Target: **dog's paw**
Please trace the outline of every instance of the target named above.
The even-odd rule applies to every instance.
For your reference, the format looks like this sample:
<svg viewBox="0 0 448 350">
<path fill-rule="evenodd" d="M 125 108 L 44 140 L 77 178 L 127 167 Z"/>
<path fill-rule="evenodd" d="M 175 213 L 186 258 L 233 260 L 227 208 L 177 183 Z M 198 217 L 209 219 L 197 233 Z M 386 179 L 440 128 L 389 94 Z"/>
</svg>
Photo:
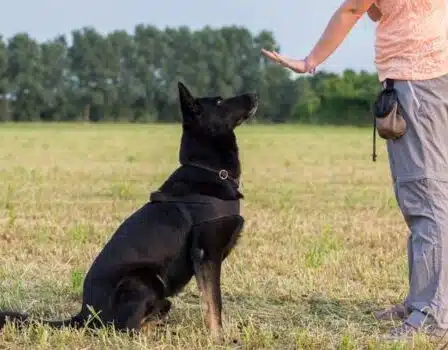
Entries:
<svg viewBox="0 0 448 350">
<path fill-rule="evenodd" d="M 215 345 L 223 345 L 225 342 L 225 338 L 223 333 L 222 328 L 213 328 L 210 330 L 212 339 Z"/>
</svg>

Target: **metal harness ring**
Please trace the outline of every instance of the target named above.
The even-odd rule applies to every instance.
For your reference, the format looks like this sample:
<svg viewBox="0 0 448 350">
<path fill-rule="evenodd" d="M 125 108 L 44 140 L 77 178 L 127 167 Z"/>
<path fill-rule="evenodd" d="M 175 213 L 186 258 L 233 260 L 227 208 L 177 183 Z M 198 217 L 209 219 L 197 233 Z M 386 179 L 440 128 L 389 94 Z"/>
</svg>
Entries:
<svg viewBox="0 0 448 350">
<path fill-rule="evenodd" d="M 228 179 L 229 175 L 228 171 L 224 169 L 223 169 L 219 171 L 219 175 L 220 179 L 224 180 Z"/>
</svg>

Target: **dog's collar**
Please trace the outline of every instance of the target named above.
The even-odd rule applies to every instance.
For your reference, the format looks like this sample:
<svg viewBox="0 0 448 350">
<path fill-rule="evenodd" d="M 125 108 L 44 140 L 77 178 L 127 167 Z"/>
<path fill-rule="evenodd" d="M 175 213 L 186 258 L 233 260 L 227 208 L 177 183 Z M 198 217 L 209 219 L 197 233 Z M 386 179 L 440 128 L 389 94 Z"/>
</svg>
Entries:
<svg viewBox="0 0 448 350">
<path fill-rule="evenodd" d="M 228 170 L 224 169 L 219 169 L 219 170 L 197 163 L 186 163 L 185 166 L 190 166 L 198 168 L 212 172 L 218 175 L 219 178 L 224 181 L 228 180 L 235 184 L 238 188 L 240 184 L 240 183 L 238 179 L 236 179 L 231 176 L 230 175 Z"/>
</svg>

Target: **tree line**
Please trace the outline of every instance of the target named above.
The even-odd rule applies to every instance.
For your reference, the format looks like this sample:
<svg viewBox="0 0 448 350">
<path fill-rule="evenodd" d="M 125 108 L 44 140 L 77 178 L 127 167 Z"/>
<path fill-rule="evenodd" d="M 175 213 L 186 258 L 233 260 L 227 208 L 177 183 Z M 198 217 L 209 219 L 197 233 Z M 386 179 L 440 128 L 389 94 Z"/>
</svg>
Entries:
<svg viewBox="0 0 448 350">
<path fill-rule="evenodd" d="M 103 35 L 90 26 L 72 31 L 69 44 L 66 36 L 59 36 L 44 42 L 38 42 L 26 33 L 18 33 L 7 40 L 0 36 L 0 121 L 87 121 L 170 122 L 179 120 L 177 93 L 177 80 L 183 80 L 195 94 L 228 96 L 248 91 L 256 91 L 260 96 L 261 105 L 256 120 L 263 122 L 286 122 L 348 124 L 360 125 L 372 122 L 371 106 L 379 87 L 377 75 L 362 71 L 358 73 L 350 70 L 337 74 L 320 71 L 316 75 L 292 77 L 289 71 L 266 60 L 260 53 L 261 48 L 281 50 L 272 33 L 266 30 L 254 34 L 244 27 L 229 26 L 216 29 L 206 26 L 199 30 L 192 30 L 186 27 L 160 29 L 154 26 L 138 24 L 132 34 L 118 30 Z"/>
</svg>

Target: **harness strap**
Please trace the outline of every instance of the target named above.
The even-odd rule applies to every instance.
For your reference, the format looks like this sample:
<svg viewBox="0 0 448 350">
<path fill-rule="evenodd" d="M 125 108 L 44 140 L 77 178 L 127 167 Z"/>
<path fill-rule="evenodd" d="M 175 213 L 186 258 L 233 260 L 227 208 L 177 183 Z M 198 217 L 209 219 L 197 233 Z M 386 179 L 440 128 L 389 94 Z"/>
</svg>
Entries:
<svg viewBox="0 0 448 350">
<path fill-rule="evenodd" d="M 194 194 L 183 196 L 173 196 L 159 191 L 151 192 L 150 199 L 151 202 L 165 202 L 177 204 L 182 211 L 187 211 L 191 220 L 193 225 L 215 220 L 221 218 L 240 214 L 240 200 L 223 200 L 213 197 L 204 195 Z"/>
</svg>

